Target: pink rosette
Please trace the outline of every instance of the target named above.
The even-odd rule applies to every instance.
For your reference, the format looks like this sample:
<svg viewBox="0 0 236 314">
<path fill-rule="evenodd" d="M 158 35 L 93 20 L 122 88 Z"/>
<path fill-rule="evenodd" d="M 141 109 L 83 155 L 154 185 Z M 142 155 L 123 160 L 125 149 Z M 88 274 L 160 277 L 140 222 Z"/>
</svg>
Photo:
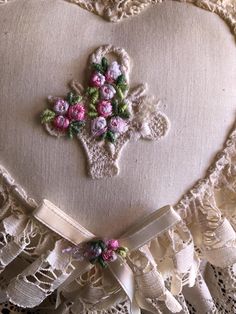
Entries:
<svg viewBox="0 0 236 314">
<path fill-rule="evenodd" d="M 70 123 L 69 119 L 61 115 L 54 117 L 53 123 L 54 127 L 61 131 L 62 131 L 66 130 L 69 126 Z"/>
<path fill-rule="evenodd" d="M 111 116 L 112 114 L 112 106 L 110 102 L 106 100 L 101 100 L 103 101 L 100 101 L 97 107 L 97 110 L 100 115 L 106 118 L 107 117 Z"/>
<path fill-rule="evenodd" d="M 68 111 L 68 117 L 70 120 L 79 121 L 83 121 L 85 118 L 85 109 L 83 104 L 81 103 L 76 104 L 71 106 L 70 107 Z"/>
<path fill-rule="evenodd" d="M 112 239 L 105 241 L 106 246 L 107 244 L 108 249 L 113 250 L 117 250 L 119 247 L 119 241 L 115 239 Z"/>
<path fill-rule="evenodd" d="M 100 86 L 104 85 L 105 81 L 105 76 L 98 72 L 94 72 L 91 76 L 90 81 L 90 85 L 93 87 L 102 87 Z"/>
<path fill-rule="evenodd" d="M 112 250 L 106 250 L 102 252 L 102 257 L 105 262 L 110 262 L 116 260 L 117 256 L 115 252 Z"/>
</svg>

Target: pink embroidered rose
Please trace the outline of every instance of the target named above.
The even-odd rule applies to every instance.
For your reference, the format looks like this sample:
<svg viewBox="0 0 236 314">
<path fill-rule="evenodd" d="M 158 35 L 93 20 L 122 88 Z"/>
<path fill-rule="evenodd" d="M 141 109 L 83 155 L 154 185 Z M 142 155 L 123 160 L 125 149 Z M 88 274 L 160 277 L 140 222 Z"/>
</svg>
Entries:
<svg viewBox="0 0 236 314">
<path fill-rule="evenodd" d="M 128 128 L 127 123 L 120 117 L 113 117 L 109 122 L 109 130 L 110 130 L 115 133 L 121 133 L 119 134 L 126 132 Z"/>
<path fill-rule="evenodd" d="M 101 100 L 103 101 L 100 101 L 97 107 L 98 113 L 102 116 L 106 118 L 107 117 L 111 116 L 112 114 L 112 106 L 110 102 L 106 100 Z"/>
<path fill-rule="evenodd" d="M 68 127 L 70 123 L 69 119 L 61 115 L 57 116 L 54 119 L 53 123 L 56 128 L 62 131 L 66 130 Z"/>
<path fill-rule="evenodd" d="M 105 76 L 98 72 L 94 72 L 91 77 L 90 80 L 90 85 L 94 87 L 102 87 L 100 86 L 104 85 L 105 81 Z"/>
<path fill-rule="evenodd" d="M 57 114 L 61 114 L 62 115 L 66 113 L 69 107 L 69 106 L 68 102 L 63 99 L 59 98 L 55 101 L 53 108 L 53 109 Z"/>
<path fill-rule="evenodd" d="M 119 241 L 114 239 L 109 239 L 111 240 L 108 240 L 105 242 L 108 248 L 108 249 L 113 250 L 117 250 L 119 246 Z"/>
<path fill-rule="evenodd" d="M 93 119 L 91 123 L 91 129 L 92 135 L 97 137 L 102 135 L 103 134 L 107 131 L 107 123 L 105 118 L 103 117 L 98 117 L 94 119 Z"/>
<path fill-rule="evenodd" d="M 116 93 L 116 92 L 115 88 L 111 85 L 110 84 L 107 84 L 103 85 L 100 89 L 100 95 L 102 99 L 108 100 L 113 98 Z"/>
<path fill-rule="evenodd" d="M 85 109 L 82 103 L 79 103 L 71 106 L 70 107 L 68 111 L 68 117 L 70 120 L 79 121 L 83 121 L 85 117 Z"/>
<path fill-rule="evenodd" d="M 102 257 L 104 261 L 112 261 L 116 260 L 117 256 L 115 252 L 111 250 L 106 250 L 102 252 Z"/>
<path fill-rule="evenodd" d="M 113 62 L 112 62 L 110 66 L 109 66 L 107 71 L 105 75 L 106 81 L 109 83 L 113 83 L 122 73 L 120 69 L 120 65 L 115 61 Z"/>
</svg>

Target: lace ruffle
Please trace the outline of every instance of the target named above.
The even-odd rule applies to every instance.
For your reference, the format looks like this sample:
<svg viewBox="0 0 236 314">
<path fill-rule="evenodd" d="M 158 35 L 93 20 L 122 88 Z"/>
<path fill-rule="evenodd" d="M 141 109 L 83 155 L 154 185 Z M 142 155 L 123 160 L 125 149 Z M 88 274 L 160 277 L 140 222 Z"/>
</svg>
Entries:
<svg viewBox="0 0 236 314">
<path fill-rule="evenodd" d="M 139 307 L 146 309 L 154 313 L 158 310 L 161 314 L 163 306 L 171 312 L 179 312 L 183 307 L 184 292 L 191 288 L 182 288 L 186 286 L 195 288 L 199 281 L 199 266 L 199 258 L 209 261 L 215 268 L 220 269 L 229 280 L 228 288 L 231 292 L 231 298 L 233 299 L 234 278 L 232 274 L 236 257 L 234 223 L 234 202 L 235 198 L 234 181 L 234 164 L 236 153 L 236 131 L 234 130 L 229 137 L 223 150 L 217 157 L 215 164 L 209 170 L 205 179 L 198 182 L 180 201 L 175 208 L 181 216 L 182 220 L 150 242 L 129 255 L 129 264 L 133 271 L 136 283 L 136 301 Z M 72 260 L 70 256 L 63 254 L 62 250 L 69 245 L 67 241 L 61 238 L 55 233 L 37 221 L 31 214 L 37 206 L 35 201 L 27 197 L 26 193 L 19 187 L 5 170 L 1 167 L 0 190 L 1 218 L 1 243 L 0 258 L 2 290 L 0 295 L 2 301 L 8 300 L 22 307 L 33 307 L 37 306 L 58 289 L 78 265 L 77 261 Z M 98 266 L 93 266 L 86 274 L 75 280 L 63 290 L 61 303 L 55 313 L 92 313 L 97 306 L 96 313 L 108 313 L 111 309 L 115 313 L 131 313 L 131 304 L 118 284 L 107 272 L 101 271 Z M 214 301 L 218 298 L 209 292 L 210 313 L 215 306 Z M 9 268 L 16 262 L 19 266 L 16 273 L 10 273 Z M 183 296 L 181 301 L 181 291 Z"/>
<path fill-rule="evenodd" d="M 28 198 L 26 194 L 15 185 L 13 180 L 5 170 L 1 167 L 1 244 L 0 257 L 2 277 L 0 281 L 5 284 L 1 292 L 1 301 L 8 300 L 21 307 L 33 308 L 41 303 L 58 289 L 60 292 L 57 299 L 61 301 L 56 313 L 93 313 L 95 307 L 97 313 L 109 313 L 113 307 L 113 313 L 130 313 L 131 304 L 121 288 L 108 271 L 102 271 L 97 264 L 60 291 L 60 287 L 63 283 L 80 264 L 69 255 L 62 253 L 63 248 L 70 246 L 67 240 L 61 238 L 55 233 L 36 220 L 31 214 L 37 206 L 36 202 Z M 149 309 L 153 311 L 158 308 L 158 303 L 164 303 L 171 311 L 180 310 L 181 306 L 173 295 L 178 294 L 182 289 L 182 285 L 193 285 L 198 267 L 198 261 L 194 252 L 191 235 L 184 223 L 180 221 L 168 230 L 164 232 L 153 240 L 131 254 L 128 260 L 129 265 L 133 271 L 137 287 L 136 292 L 136 301 L 140 307 Z M 172 278 L 170 290 L 166 289 L 164 278 Z M 11 273 L 10 269 L 14 263 L 18 265 L 16 272 Z"/>
<path fill-rule="evenodd" d="M 236 199 L 235 183 L 236 129 L 230 135 L 223 150 L 218 155 L 214 164 L 208 171 L 205 179 L 198 182 L 180 201 L 175 207 L 182 220 L 144 246 L 130 254 L 128 262 L 134 274 L 136 285 L 136 301 L 139 307 L 146 309 L 154 313 L 164 307 L 171 312 L 178 312 L 183 306 L 181 295 L 188 295 L 188 289 L 196 289 L 197 284 L 205 291 L 209 289 L 208 307 L 212 309 L 224 306 L 220 303 L 220 297 L 213 284 L 206 285 L 199 272 L 199 259 L 208 261 L 206 281 L 213 281 L 212 277 L 216 278 L 224 276 L 224 280 L 217 279 L 224 287 L 217 288 L 222 293 L 233 301 L 235 292 L 235 278 L 234 271 L 236 259 L 235 240 L 235 212 L 234 207 Z M 69 243 L 65 240 L 35 219 L 30 213 L 38 206 L 14 181 L 2 167 L 0 170 L 1 244 L 0 254 L 1 282 L 2 289 L 0 295 L 2 301 L 8 300 L 22 307 L 34 307 L 40 304 L 58 289 L 78 265 L 78 261 L 73 260 L 70 255 L 62 254 L 63 248 L 68 247 Z M 113 313 L 131 313 L 131 306 L 130 302 L 116 280 L 107 271 L 103 271 L 97 266 L 93 266 L 90 270 L 69 284 L 57 297 L 60 304 L 55 313 L 93 313 L 95 307 L 98 313 L 109 313 L 113 307 Z M 16 263 L 18 267 L 15 272 L 9 271 Z"/>
</svg>

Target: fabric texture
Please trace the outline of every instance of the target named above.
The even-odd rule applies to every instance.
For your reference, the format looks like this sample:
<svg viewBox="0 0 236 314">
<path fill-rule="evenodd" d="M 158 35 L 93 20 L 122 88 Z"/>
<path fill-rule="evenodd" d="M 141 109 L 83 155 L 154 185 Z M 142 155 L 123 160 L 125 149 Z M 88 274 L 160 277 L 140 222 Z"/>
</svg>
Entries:
<svg viewBox="0 0 236 314">
<path fill-rule="evenodd" d="M 62 2 L 45 1 L 31 3 L 22 0 L 24 5 L 13 1 L 1 8 L 0 29 L 4 44 L 0 48 L 2 64 L 1 87 L 0 144 L 2 164 L 7 164 L 33 195 L 40 200 L 45 195 L 87 228 L 91 226 L 93 233 L 103 236 L 124 231 L 139 217 L 166 202 L 178 203 L 174 207 L 182 220 L 129 257 L 135 276 L 137 299 L 141 308 L 154 313 L 210 313 L 235 313 L 235 150 L 235 127 L 231 133 L 223 149 L 203 180 L 190 189 L 189 185 L 199 177 L 222 142 L 225 134 L 233 118 L 235 97 L 233 76 L 234 62 L 234 43 L 226 27 L 217 17 L 183 4 L 160 6 L 160 10 L 155 6 L 133 19 L 111 26 L 66 4 Z M 54 144 L 33 128 L 32 116 L 36 116 L 45 95 L 52 91 L 52 81 L 56 91 L 61 91 L 65 81 L 64 72 L 69 67 L 82 76 L 83 70 L 78 62 L 78 50 L 85 61 L 90 47 L 113 41 L 115 45 L 125 46 L 130 55 L 135 55 L 135 65 L 139 63 L 138 70 L 134 74 L 134 80 L 151 81 L 151 90 L 162 91 L 164 75 L 172 77 L 166 88 L 174 105 L 167 109 L 177 133 L 167 143 L 160 147 L 143 144 L 128 154 L 121 178 L 94 186 L 87 178 L 83 180 L 83 165 L 75 169 L 68 156 L 83 162 L 83 157 L 77 154 L 76 148 L 68 154 L 68 145 Z M 66 277 L 76 268 L 76 262 L 61 253 L 68 244 L 56 233 L 34 219 L 32 212 L 37 206 L 37 202 L 29 198 L 22 188 L 17 185 L 5 169 L 1 167 L 1 274 L 0 281 L 2 302 L 9 300 L 23 307 L 36 307 L 35 313 L 114 314 L 135 313 L 138 307 L 131 309 L 131 303 L 115 279 L 107 272 L 95 267 L 77 279 L 61 295 L 56 294 Z M 199 5 L 222 16 L 229 24 L 234 33 L 234 4 L 228 1 L 212 2 L 197 1 Z M 158 57 L 165 57 L 168 52 L 163 38 L 167 38 L 174 48 L 173 63 L 159 68 L 158 80 L 156 66 Z M 218 35 L 209 38 L 208 44 L 194 54 L 187 55 L 195 41 L 200 44 L 204 33 L 201 27 L 203 20 L 208 31 Z M 166 26 L 166 19 L 182 33 L 185 27 L 191 30 L 191 36 L 173 38 L 173 29 Z M 184 57 L 186 62 L 181 70 L 182 76 L 173 72 Z M 159 38 L 161 23 L 165 25 L 165 36 Z M 140 37 L 139 27 L 144 28 L 150 30 Z M 31 137 L 23 138 L 22 134 L 29 134 L 29 128 L 33 129 Z M 177 202 L 183 190 L 190 190 Z M 180 97 L 180 87 L 188 98 Z M 198 24 L 191 24 L 196 13 Z M 184 74 L 191 72 L 198 68 L 192 77 Z M 213 49 L 218 41 L 222 49 Z M 98 299 L 101 308 L 93 307 Z M 207 61 L 203 66 L 204 57 L 208 52 Z M 159 56 L 156 47 L 164 51 Z M 30 20 L 25 23 L 26 11 Z M 78 37 L 78 30 L 86 25 Z M 21 42 L 12 40 L 21 36 Z M 65 22 L 63 15 L 71 17 Z M 61 54 L 61 41 L 65 45 Z M 206 75 L 211 71 L 211 81 Z M 62 32 L 61 25 L 69 32 Z M 204 96 L 211 99 L 204 103 Z M 174 59 L 179 52 L 181 58 Z M 197 39 L 190 38 L 198 33 Z M 164 172 L 171 165 L 170 172 Z M 68 64 L 74 59 L 73 66 Z M 56 302 L 60 306 L 55 309 Z M 176 48 L 181 45 L 181 51 Z"/>
</svg>

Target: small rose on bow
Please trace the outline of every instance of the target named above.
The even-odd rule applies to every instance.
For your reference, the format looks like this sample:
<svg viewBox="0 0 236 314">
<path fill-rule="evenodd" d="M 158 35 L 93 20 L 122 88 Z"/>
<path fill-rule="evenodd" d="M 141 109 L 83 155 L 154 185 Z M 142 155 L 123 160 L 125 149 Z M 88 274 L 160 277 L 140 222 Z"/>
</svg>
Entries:
<svg viewBox="0 0 236 314">
<path fill-rule="evenodd" d="M 119 245 L 119 241 L 114 239 L 108 240 L 94 240 L 82 243 L 72 248 L 67 248 L 63 250 L 63 253 L 70 253 L 76 259 L 80 261 L 87 260 L 92 264 L 99 263 L 103 268 L 107 267 L 108 263 L 117 260 L 118 255 L 123 258 L 127 257 L 128 250 L 126 247 L 122 247 Z"/>
</svg>

